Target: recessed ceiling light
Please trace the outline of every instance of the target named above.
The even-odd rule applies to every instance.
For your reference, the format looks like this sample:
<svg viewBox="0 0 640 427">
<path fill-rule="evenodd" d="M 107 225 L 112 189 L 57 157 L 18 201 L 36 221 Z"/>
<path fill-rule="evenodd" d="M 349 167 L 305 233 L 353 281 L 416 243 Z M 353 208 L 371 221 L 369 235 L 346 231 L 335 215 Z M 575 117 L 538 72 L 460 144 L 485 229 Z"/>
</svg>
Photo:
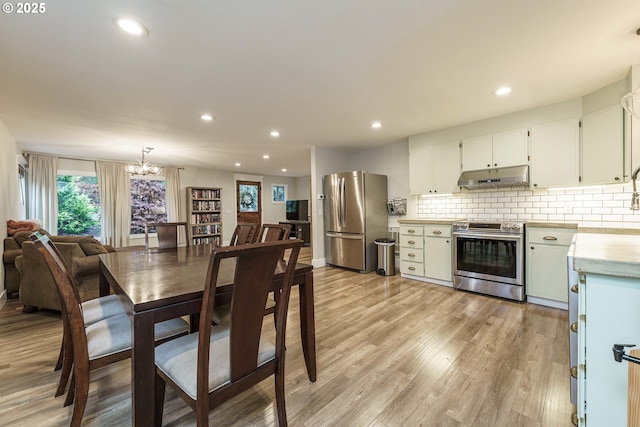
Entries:
<svg viewBox="0 0 640 427">
<path fill-rule="evenodd" d="M 286 168 L 282 168 L 281 171 L 283 172 L 287 172 L 287 169 Z"/>
<path fill-rule="evenodd" d="M 214 117 L 209 114 L 203 114 L 199 117 L 204 121 L 212 121 Z"/>
<path fill-rule="evenodd" d="M 237 162 L 233 165 L 235 165 L 237 167 L 241 166 L 241 163 Z"/>
<path fill-rule="evenodd" d="M 265 154 L 261 157 L 264 159 L 268 159 L 271 157 L 267 154 Z"/>
<path fill-rule="evenodd" d="M 382 123 L 377 121 L 376 122 L 372 122 L 370 125 L 371 128 L 377 129 L 381 127 L 382 125 Z"/>
<path fill-rule="evenodd" d="M 130 34 L 138 36 L 148 36 L 149 32 L 147 28 L 142 24 L 132 19 L 128 18 L 116 18 L 115 21 L 116 25 L 124 31 Z"/>
<path fill-rule="evenodd" d="M 274 137 L 278 137 L 280 136 L 280 132 L 276 130 L 272 130 L 270 133 L 270 136 Z"/>
<path fill-rule="evenodd" d="M 505 95 L 511 92 L 511 87 L 505 87 L 502 87 L 496 90 L 495 90 L 494 94 L 500 96 Z"/>
</svg>

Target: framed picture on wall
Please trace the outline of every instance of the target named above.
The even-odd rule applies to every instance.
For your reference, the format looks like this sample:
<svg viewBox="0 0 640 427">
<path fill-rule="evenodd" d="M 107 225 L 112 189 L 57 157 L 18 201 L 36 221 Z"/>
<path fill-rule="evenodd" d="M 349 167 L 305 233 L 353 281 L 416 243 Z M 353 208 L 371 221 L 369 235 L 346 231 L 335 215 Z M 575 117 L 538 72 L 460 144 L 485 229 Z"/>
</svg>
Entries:
<svg viewBox="0 0 640 427">
<path fill-rule="evenodd" d="M 273 184 L 272 189 L 272 201 L 275 203 L 285 203 L 286 199 L 286 185 L 277 184 Z"/>
</svg>

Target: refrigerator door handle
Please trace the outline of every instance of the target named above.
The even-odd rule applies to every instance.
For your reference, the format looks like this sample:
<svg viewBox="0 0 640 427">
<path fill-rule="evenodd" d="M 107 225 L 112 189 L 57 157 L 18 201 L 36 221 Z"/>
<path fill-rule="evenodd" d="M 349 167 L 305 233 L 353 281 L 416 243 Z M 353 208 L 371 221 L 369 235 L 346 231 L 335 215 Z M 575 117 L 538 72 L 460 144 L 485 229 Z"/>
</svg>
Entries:
<svg viewBox="0 0 640 427">
<path fill-rule="evenodd" d="M 356 240 L 362 240 L 364 239 L 364 235 L 357 235 L 343 234 L 339 233 L 327 232 L 326 235 L 328 237 L 332 237 L 345 239 Z"/>
<path fill-rule="evenodd" d="M 341 178 L 340 197 L 340 223 L 341 227 L 346 227 L 346 186 L 345 177 Z"/>
</svg>

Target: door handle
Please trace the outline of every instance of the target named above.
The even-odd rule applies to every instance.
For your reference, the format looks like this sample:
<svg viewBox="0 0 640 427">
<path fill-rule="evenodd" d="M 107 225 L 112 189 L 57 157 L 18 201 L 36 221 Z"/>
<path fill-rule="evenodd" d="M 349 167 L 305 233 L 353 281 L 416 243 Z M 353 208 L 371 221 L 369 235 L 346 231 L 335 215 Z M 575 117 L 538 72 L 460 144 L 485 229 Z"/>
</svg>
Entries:
<svg viewBox="0 0 640 427">
<path fill-rule="evenodd" d="M 414 257 L 417 256 L 413 253 L 408 253 L 408 256 L 410 257 Z"/>
<path fill-rule="evenodd" d="M 557 238 L 553 236 L 545 236 L 544 235 L 543 240 L 550 241 L 557 241 Z"/>
<path fill-rule="evenodd" d="M 412 240 L 410 240 L 406 243 L 411 244 L 415 244 L 416 242 Z"/>
<path fill-rule="evenodd" d="M 614 358 L 616 362 L 622 362 L 622 360 L 626 360 L 640 365 L 640 358 L 633 357 L 625 354 L 624 347 L 635 347 L 635 344 L 614 344 L 612 349 Z"/>
<path fill-rule="evenodd" d="M 578 284 L 575 284 L 571 287 L 571 291 L 575 293 L 578 293 L 579 291 Z"/>
<path fill-rule="evenodd" d="M 443 233 L 439 230 L 434 230 L 432 233 L 436 235 L 439 235 Z"/>
</svg>

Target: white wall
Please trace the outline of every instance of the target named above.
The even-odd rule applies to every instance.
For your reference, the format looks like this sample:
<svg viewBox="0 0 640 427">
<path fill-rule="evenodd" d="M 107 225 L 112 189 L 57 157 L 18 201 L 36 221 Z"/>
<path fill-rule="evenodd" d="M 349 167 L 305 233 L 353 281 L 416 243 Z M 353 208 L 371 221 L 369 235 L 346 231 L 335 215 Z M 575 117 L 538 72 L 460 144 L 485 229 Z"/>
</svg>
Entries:
<svg viewBox="0 0 640 427">
<path fill-rule="evenodd" d="M 271 224 L 286 220 L 286 203 L 282 202 L 282 203 L 273 202 L 272 191 L 272 187 L 274 184 L 286 186 L 286 199 L 298 199 L 297 192 L 297 183 L 295 178 L 282 177 L 276 176 L 264 176 L 263 185 L 263 223 L 271 223 Z"/>
<path fill-rule="evenodd" d="M 9 219 L 19 220 L 24 219 L 23 214 L 24 210 L 19 190 L 17 156 L 19 152 L 17 148 L 16 142 L 2 121 L 0 120 L 0 184 L 0 201 L 0 220 L 3 225 L 0 229 L 0 237 L 4 240 L 7 236 L 7 229 L 5 225 Z M 0 263 L 0 276 L 2 279 L 0 285 L 0 309 L 6 302 L 7 295 L 4 285 L 4 265 Z"/>
</svg>

